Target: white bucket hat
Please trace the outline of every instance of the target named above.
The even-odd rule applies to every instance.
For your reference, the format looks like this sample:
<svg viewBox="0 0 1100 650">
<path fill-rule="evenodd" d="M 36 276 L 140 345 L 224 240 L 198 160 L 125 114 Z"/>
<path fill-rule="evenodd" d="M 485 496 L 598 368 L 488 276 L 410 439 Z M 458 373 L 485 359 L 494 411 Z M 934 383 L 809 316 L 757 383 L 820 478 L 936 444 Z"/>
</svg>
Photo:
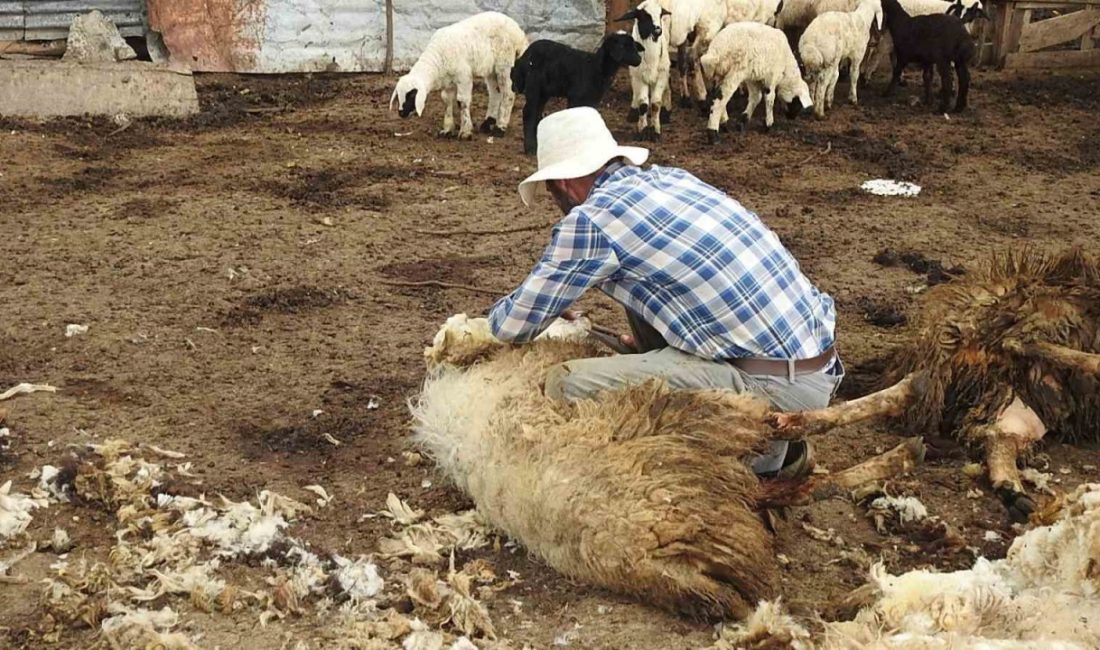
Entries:
<svg viewBox="0 0 1100 650">
<path fill-rule="evenodd" d="M 622 156 L 635 165 L 641 165 L 648 159 L 649 152 L 646 148 L 619 145 L 609 131 L 597 110 L 589 107 L 577 107 L 553 113 L 539 122 L 537 131 L 538 149 L 538 171 L 528 177 L 519 184 L 518 191 L 525 205 L 530 205 L 537 188 L 547 180 L 560 180 L 578 178 L 593 173 L 611 160 Z"/>
</svg>

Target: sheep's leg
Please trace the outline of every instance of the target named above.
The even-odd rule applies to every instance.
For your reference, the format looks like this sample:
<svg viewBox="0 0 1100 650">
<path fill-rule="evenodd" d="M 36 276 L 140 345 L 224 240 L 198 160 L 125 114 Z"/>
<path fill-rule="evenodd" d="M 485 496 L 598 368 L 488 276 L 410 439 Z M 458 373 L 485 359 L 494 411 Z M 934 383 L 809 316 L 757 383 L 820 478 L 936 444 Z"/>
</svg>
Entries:
<svg viewBox="0 0 1100 650">
<path fill-rule="evenodd" d="M 747 125 L 760 102 L 762 98 L 760 86 L 754 82 L 750 82 L 746 84 L 748 96 L 747 102 L 745 110 L 740 117 L 738 124 L 738 129 L 743 132 L 747 129 Z"/>
<path fill-rule="evenodd" d="M 515 99 L 515 94 L 512 88 L 510 79 L 511 69 L 511 65 L 503 65 L 497 67 L 496 71 L 497 75 L 498 87 L 500 91 L 500 98 L 497 115 L 497 121 L 496 128 L 492 130 L 492 135 L 504 135 L 506 129 L 509 127 Z"/>
<path fill-rule="evenodd" d="M 652 137 L 653 141 L 659 141 L 661 136 L 662 122 L 663 116 L 668 105 L 666 101 L 669 95 L 667 76 L 658 74 L 656 83 L 650 88 L 650 123 L 653 130 Z"/>
<path fill-rule="evenodd" d="M 681 106 L 686 108 L 691 106 L 691 101 L 688 80 L 691 74 L 691 63 L 689 53 L 690 46 L 687 43 L 680 45 L 677 51 L 677 69 L 679 73 L 680 91 L 680 102 Z"/>
<path fill-rule="evenodd" d="M 541 96 L 542 80 L 541 79 L 528 79 L 526 87 L 523 115 L 524 147 L 526 154 L 531 155 L 535 154 L 537 150 L 537 126 L 542 116 L 547 100 Z"/>
<path fill-rule="evenodd" d="M 718 130 L 721 124 L 727 102 L 731 94 L 741 84 L 741 77 L 734 74 L 727 77 L 712 91 L 708 95 L 711 105 L 707 128 L 708 142 L 714 145 L 718 140 Z"/>
<path fill-rule="evenodd" d="M 763 98 L 765 109 L 765 122 L 764 131 L 768 133 L 771 129 L 774 122 L 774 105 L 776 94 L 775 88 L 763 87 Z"/>
<path fill-rule="evenodd" d="M 636 107 L 637 113 L 636 132 L 639 134 L 644 134 L 649 122 L 650 86 L 645 83 L 641 83 L 635 94 L 637 101 Z"/>
<path fill-rule="evenodd" d="M 799 505 L 847 494 L 858 487 L 895 478 L 909 472 L 924 460 L 925 447 L 921 437 L 908 439 L 891 450 L 844 470 L 826 475 L 816 475 L 801 483 L 794 483 L 779 481 L 762 481 L 762 495 L 757 501 L 757 506 L 766 508 Z"/>
<path fill-rule="evenodd" d="M 664 75 L 659 84 L 663 84 L 664 89 L 661 104 L 661 108 L 660 119 L 663 124 L 669 125 L 672 108 L 671 87 L 671 83 L 668 75 Z"/>
<path fill-rule="evenodd" d="M 444 113 L 442 129 L 438 132 L 438 136 L 443 137 L 451 137 L 454 133 L 454 108 L 456 93 L 455 88 L 449 87 L 444 89 L 440 93 L 444 103 Z"/>
<path fill-rule="evenodd" d="M 939 114 L 948 112 L 953 93 L 953 81 L 950 61 L 941 61 L 936 64 L 936 67 L 941 79 L 941 98 L 938 110 Z"/>
<path fill-rule="evenodd" d="M 473 84 L 472 77 L 467 76 L 458 80 L 456 84 L 457 88 L 457 99 L 459 112 L 460 122 L 458 137 L 463 140 L 467 140 L 472 137 L 473 127 L 470 109 L 472 102 L 472 88 Z"/>
<path fill-rule="evenodd" d="M 490 74 L 485 78 L 485 82 L 488 95 L 488 104 L 485 117 L 479 128 L 479 132 L 486 134 L 491 133 L 496 126 L 499 110 L 501 98 L 499 85 L 494 74 Z"/>
<path fill-rule="evenodd" d="M 954 112 L 962 112 L 967 106 L 967 102 L 970 79 L 970 75 L 968 67 L 968 61 L 961 59 L 955 62 L 955 66 L 959 84 L 957 97 Z"/>
<path fill-rule="evenodd" d="M 932 66 L 928 65 L 924 65 L 922 70 L 923 72 L 924 96 L 924 105 L 932 105 L 932 95 L 933 73 Z"/>
<path fill-rule="evenodd" d="M 858 106 L 858 84 L 860 77 L 860 71 L 861 65 L 865 52 L 858 52 L 856 56 L 850 60 L 850 71 L 849 80 L 850 84 L 849 91 L 849 101 L 854 106 Z"/>
<path fill-rule="evenodd" d="M 827 71 L 820 71 L 814 78 L 813 85 L 811 89 L 815 116 L 819 118 L 824 118 L 826 114 L 825 98 L 827 93 L 828 83 Z"/>
<path fill-rule="evenodd" d="M 995 491 L 1005 504 L 1014 519 L 1025 520 L 1035 510 L 1035 504 L 1024 492 L 1016 463 L 1018 455 L 1045 435 L 1046 427 L 1036 413 L 1015 396 L 1012 401 L 1000 414 L 995 422 L 973 434 L 984 437 L 987 467 L 990 481 Z"/>
<path fill-rule="evenodd" d="M 1077 350 L 1067 347 L 1044 342 L 1023 344 L 1015 340 L 1009 340 L 1004 343 L 1005 348 L 1025 356 L 1039 358 L 1069 368 L 1077 369 L 1087 374 L 1093 374 L 1100 375 L 1100 354 L 1096 354 Z"/>
<path fill-rule="evenodd" d="M 833 428 L 850 424 L 879 416 L 899 416 L 909 402 L 915 375 L 910 374 L 893 386 L 861 398 L 813 411 L 781 413 L 770 414 L 770 422 L 776 430 L 771 437 L 775 439 L 799 439 L 806 436 L 825 432 Z"/>
<path fill-rule="evenodd" d="M 839 69 L 839 62 L 838 65 L 829 69 L 828 74 L 827 91 L 825 97 L 826 109 L 832 110 L 835 93 L 835 89 L 838 82 L 840 74 Z"/>
</svg>

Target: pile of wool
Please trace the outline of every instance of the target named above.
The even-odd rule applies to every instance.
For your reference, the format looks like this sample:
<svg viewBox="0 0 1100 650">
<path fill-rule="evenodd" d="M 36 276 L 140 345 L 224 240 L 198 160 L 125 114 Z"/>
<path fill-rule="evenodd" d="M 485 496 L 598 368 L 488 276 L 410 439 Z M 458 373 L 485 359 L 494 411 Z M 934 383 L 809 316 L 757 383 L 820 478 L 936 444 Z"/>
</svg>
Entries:
<svg viewBox="0 0 1100 650">
<path fill-rule="evenodd" d="M 863 608 L 851 622 L 826 623 L 818 641 L 799 640 L 798 650 L 929 650 L 949 648 L 953 650 L 1087 650 L 1100 647 L 1100 543 L 1100 484 L 1085 484 L 1066 497 L 1056 522 L 1030 530 L 1014 540 L 1004 560 L 979 559 L 970 570 L 942 573 L 921 569 L 894 576 L 878 565 L 871 570 L 871 583 L 877 592 L 875 602 Z M 724 627 L 715 649 L 750 647 L 764 629 L 776 638 L 804 639 L 801 626 L 771 603 L 762 603 L 748 625 Z M 758 617 L 768 623 L 751 625 Z"/>
<path fill-rule="evenodd" d="M 0 543 L 22 534 L 33 519 L 31 511 L 35 509 L 47 507 L 48 503 L 46 498 L 12 491 L 12 480 L 0 485 Z"/>
<path fill-rule="evenodd" d="M 155 613 L 139 608 L 143 603 L 162 602 L 165 596 L 184 596 L 197 610 L 229 613 L 251 605 L 263 610 L 261 621 L 303 612 L 305 602 L 313 602 L 322 611 L 338 604 L 344 612 L 371 608 L 385 585 L 376 565 L 367 557 L 346 558 L 336 554 L 319 554 L 285 532 L 291 523 L 312 512 L 310 506 L 265 489 L 253 501 L 236 502 L 223 497 L 211 499 L 169 493 L 179 484 L 178 477 L 159 463 L 147 461 L 142 452 L 156 453 L 118 439 L 80 450 L 53 479 L 68 482 L 49 491 L 63 494 L 68 487 L 77 503 L 102 505 L 112 510 L 119 528 L 106 562 L 59 562 L 46 587 L 46 603 L 55 620 L 98 626 L 108 639 L 124 638 L 123 646 L 143 645 L 139 639 L 173 648 L 186 648 L 187 638 L 167 636 L 178 619 L 168 605 Z M 271 590 L 245 591 L 219 575 L 224 564 L 239 560 L 257 562 L 272 573 L 266 580 Z M 157 451 L 177 459 L 175 452 Z"/>
</svg>

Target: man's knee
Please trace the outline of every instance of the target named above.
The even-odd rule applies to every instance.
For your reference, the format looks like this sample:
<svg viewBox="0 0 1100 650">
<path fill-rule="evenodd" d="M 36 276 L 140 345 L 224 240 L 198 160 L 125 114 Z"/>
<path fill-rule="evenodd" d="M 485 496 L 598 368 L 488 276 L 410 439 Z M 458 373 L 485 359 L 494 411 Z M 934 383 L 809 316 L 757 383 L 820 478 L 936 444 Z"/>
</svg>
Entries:
<svg viewBox="0 0 1100 650">
<path fill-rule="evenodd" d="M 563 363 L 551 367 L 547 373 L 544 383 L 544 394 L 551 399 L 558 401 L 566 401 L 565 390 L 565 384 L 570 372 L 567 364 Z"/>
</svg>

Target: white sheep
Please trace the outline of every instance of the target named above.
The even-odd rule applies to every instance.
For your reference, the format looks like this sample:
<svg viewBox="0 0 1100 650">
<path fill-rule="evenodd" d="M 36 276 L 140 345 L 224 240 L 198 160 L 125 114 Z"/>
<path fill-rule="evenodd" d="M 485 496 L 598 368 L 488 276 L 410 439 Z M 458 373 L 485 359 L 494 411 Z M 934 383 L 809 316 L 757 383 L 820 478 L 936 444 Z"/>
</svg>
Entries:
<svg viewBox="0 0 1100 650">
<path fill-rule="evenodd" d="M 847 60 L 850 73 L 849 101 L 854 105 L 858 105 L 857 82 L 861 64 L 867 51 L 872 28 L 882 29 L 882 8 L 880 0 L 861 0 L 856 10 L 848 12 L 831 11 L 821 14 L 810 23 L 799 41 L 799 49 L 813 98 L 815 114 L 819 117 L 824 117 L 827 108 L 831 108 L 841 65 Z"/>
<path fill-rule="evenodd" d="M 526 50 L 527 36 L 514 20 L 498 12 L 483 12 L 436 31 L 412 69 L 399 79 L 391 99 L 391 109 L 396 105 L 402 118 L 408 117 L 414 110 L 418 116 L 422 114 L 428 94 L 438 89 L 446 105 L 440 136 L 454 135 L 453 103 L 458 102 L 461 119 L 458 135 L 459 139 L 470 139 L 473 130 L 470 109 L 474 78 L 485 79 L 489 97 L 486 117 L 480 127 L 483 133 L 502 134 L 509 124 L 515 96 L 511 87 L 510 75 L 514 62 Z"/>
<path fill-rule="evenodd" d="M 776 16 L 774 24 L 778 29 L 796 31 L 803 30 L 816 18 L 823 13 L 836 11 L 841 12 L 853 11 L 859 5 L 859 0 L 784 0 L 781 9 Z"/>
<path fill-rule="evenodd" d="M 726 9 L 725 24 L 730 24 L 736 22 L 755 22 L 774 26 L 780 9 L 784 4 L 784 0 L 725 0 Z"/>
<path fill-rule="evenodd" d="M 707 51 L 711 41 L 726 23 L 726 7 L 723 1 L 716 0 L 665 0 L 665 8 L 671 12 L 669 31 L 669 44 L 671 49 L 677 50 L 678 65 L 681 87 L 681 105 L 690 106 L 692 98 L 702 107 L 705 102 L 706 88 L 703 79 L 698 70 L 698 62 L 702 53 Z"/>
<path fill-rule="evenodd" d="M 808 87 L 801 77 L 798 64 L 784 33 L 778 29 L 757 23 L 744 22 L 729 25 L 721 30 L 700 62 L 705 77 L 713 85 L 709 96 L 710 112 L 708 123 L 708 139 L 716 143 L 720 125 L 727 119 L 726 106 L 733 93 L 744 83 L 748 88 L 748 104 L 740 120 L 743 129 L 763 96 L 765 106 L 765 125 L 768 130 L 774 122 L 773 107 L 776 97 L 790 104 L 789 116 L 793 117 L 801 107 L 809 108 L 813 104 Z"/>
<path fill-rule="evenodd" d="M 632 38 L 643 47 L 640 65 L 628 68 L 632 91 L 631 118 L 636 120 L 637 131 L 656 141 L 661 137 L 661 108 L 669 108 L 671 94 L 669 84 L 671 62 L 669 50 L 670 13 L 662 7 L 660 0 L 644 0 L 634 9 L 623 16 L 618 20 L 634 20 Z"/>
</svg>

